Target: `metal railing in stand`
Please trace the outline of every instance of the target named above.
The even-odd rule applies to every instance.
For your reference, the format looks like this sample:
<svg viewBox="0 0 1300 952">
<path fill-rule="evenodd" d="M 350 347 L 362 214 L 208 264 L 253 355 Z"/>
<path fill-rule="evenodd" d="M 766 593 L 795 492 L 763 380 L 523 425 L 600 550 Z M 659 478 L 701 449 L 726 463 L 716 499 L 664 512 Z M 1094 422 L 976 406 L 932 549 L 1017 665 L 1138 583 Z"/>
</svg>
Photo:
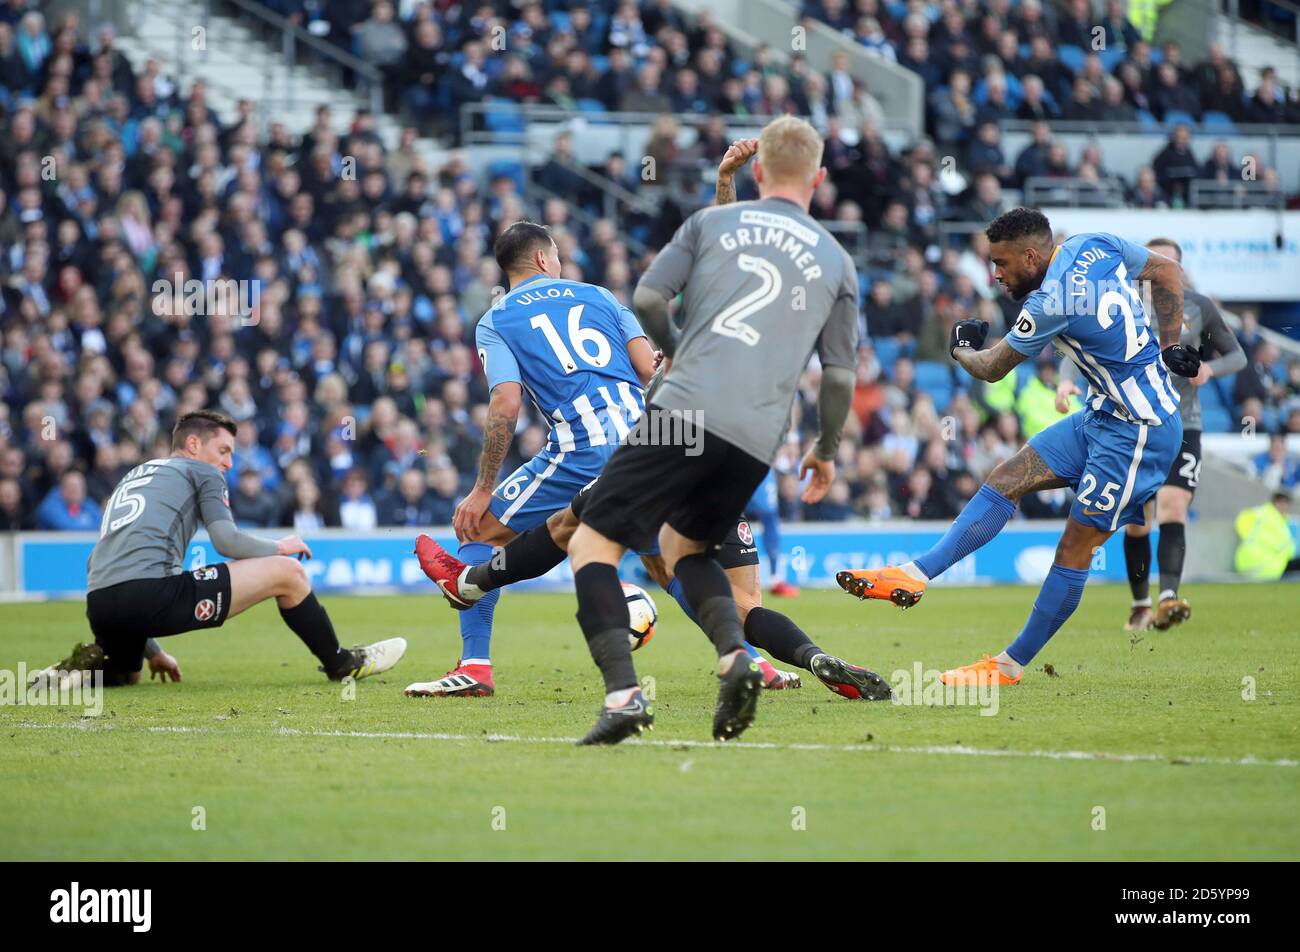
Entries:
<svg viewBox="0 0 1300 952">
<path fill-rule="evenodd" d="M 253 0 L 215 0 L 221 4 L 231 6 L 255 19 L 264 32 L 279 33 L 279 45 L 286 69 L 287 83 L 287 96 L 290 109 L 295 105 L 294 86 L 295 67 L 300 65 L 299 56 L 309 51 L 318 59 L 307 58 L 310 65 L 322 65 L 334 72 L 341 81 L 347 81 L 349 74 L 354 75 L 361 94 L 367 99 L 371 112 L 378 115 L 384 111 L 383 74 L 376 66 L 315 35 Z M 204 0 L 204 22 L 209 20 L 214 0 Z M 251 26 L 247 21 L 241 18 L 242 25 Z"/>
<path fill-rule="evenodd" d="M 196 23 L 195 5 L 164 0 L 82 0 L 88 20 L 94 24 L 109 20 L 124 38 L 138 38 L 146 25 L 170 24 L 174 34 L 174 51 L 165 56 L 165 69 L 173 75 L 182 89 L 193 80 L 196 63 L 208 63 L 213 30 L 236 24 L 259 35 L 271 50 L 279 50 L 285 68 L 283 96 L 276 93 L 272 72 L 275 58 L 267 58 L 257 104 L 263 134 L 274 112 L 295 109 L 299 99 L 296 84 L 302 68 L 324 68 L 342 88 L 351 82 L 376 116 L 383 111 L 383 73 L 373 65 L 329 43 L 252 0 L 215 0 L 230 9 L 231 17 L 214 16 L 214 0 L 203 0 Z M 210 77 L 207 84 L 239 99 L 242 95 Z"/>
<path fill-rule="evenodd" d="M 1251 20 L 1241 16 L 1239 0 L 1223 0 L 1222 7 L 1232 18 L 1231 26 L 1233 37 L 1233 55 L 1236 59 L 1235 45 L 1236 39 L 1237 21 L 1251 24 L 1260 28 L 1270 35 L 1285 40 L 1300 44 L 1300 7 L 1288 0 L 1263 0 L 1260 7 L 1261 20 Z M 1274 6 L 1291 12 L 1296 18 L 1292 26 L 1292 34 L 1289 38 L 1279 31 L 1272 29 L 1263 22 L 1262 15 L 1264 6 Z"/>
</svg>

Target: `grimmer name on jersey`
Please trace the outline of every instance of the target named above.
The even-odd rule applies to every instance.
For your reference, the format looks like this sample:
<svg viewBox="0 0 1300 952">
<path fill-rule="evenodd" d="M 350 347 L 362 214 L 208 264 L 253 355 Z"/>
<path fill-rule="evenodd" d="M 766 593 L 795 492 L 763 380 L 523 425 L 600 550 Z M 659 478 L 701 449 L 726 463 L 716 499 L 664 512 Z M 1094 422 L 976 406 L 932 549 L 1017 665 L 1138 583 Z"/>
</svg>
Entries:
<svg viewBox="0 0 1300 952">
<path fill-rule="evenodd" d="M 858 336 L 858 277 L 851 257 L 819 223 L 793 202 L 776 197 L 702 209 L 688 218 L 650 267 L 640 283 L 668 298 L 683 294 L 682 334 L 673 363 L 654 399 L 657 406 L 699 414 L 702 429 L 722 437 L 756 458 L 770 463 L 786 434 L 798 381 L 815 348 L 823 365 L 856 368 Z"/>
</svg>

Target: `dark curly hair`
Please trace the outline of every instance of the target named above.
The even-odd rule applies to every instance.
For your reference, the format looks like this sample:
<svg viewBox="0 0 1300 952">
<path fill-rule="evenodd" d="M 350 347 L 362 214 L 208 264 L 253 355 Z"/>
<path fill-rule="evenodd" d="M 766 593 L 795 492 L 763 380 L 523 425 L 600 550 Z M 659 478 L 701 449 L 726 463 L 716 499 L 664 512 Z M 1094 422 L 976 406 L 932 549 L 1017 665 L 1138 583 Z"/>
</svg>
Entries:
<svg viewBox="0 0 1300 952">
<path fill-rule="evenodd" d="M 1046 216 L 1039 210 L 1025 207 L 1018 207 L 1005 212 L 994 219 L 986 229 L 986 235 L 991 243 L 1020 240 L 1025 238 L 1038 237 L 1050 241 L 1053 235 L 1050 223 Z"/>
</svg>

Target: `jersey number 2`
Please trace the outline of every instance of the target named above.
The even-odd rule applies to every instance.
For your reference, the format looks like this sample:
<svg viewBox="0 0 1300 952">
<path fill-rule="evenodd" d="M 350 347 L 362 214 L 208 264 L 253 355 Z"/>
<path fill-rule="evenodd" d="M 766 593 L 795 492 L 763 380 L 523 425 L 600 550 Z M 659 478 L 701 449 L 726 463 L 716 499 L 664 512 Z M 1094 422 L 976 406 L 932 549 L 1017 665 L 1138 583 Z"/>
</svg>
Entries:
<svg viewBox="0 0 1300 952">
<path fill-rule="evenodd" d="M 1126 294 L 1112 289 L 1103 293 L 1098 302 L 1098 321 L 1103 329 L 1108 329 L 1114 322 L 1111 312 L 1112 307 L 1116 307 L 1123 313 L 1126 338 L 1126 350 L 1125 361 L 1131 361 L 1148 344 L 1150 337 L 1146 328 L 1150 321 L 1144 316 L 1144 327 L 1138 328 L 1135 314 L 1128 298 L 1137 301 L 1138 296 L 1127 280 L 1127 272 L 1124 264 L 1119 264 L 1116 270 L 1116 276 Z"/>
<path fill-rule="evenodd" d="M 736 301 L 717 315 L 712 323 L 711 330 L 721 335 L 735 338 L 750 346 L 756 345 L 760 338 L 760 333 L 745 322 L 758 311 L 773 302 L 782 290 L 782 280 L 780 272 L 776 266 L 762 258 L 741 253 L 736 259 L 740 270 L 758 275 L 762 281 L 757 289 Z"/>
</svg>

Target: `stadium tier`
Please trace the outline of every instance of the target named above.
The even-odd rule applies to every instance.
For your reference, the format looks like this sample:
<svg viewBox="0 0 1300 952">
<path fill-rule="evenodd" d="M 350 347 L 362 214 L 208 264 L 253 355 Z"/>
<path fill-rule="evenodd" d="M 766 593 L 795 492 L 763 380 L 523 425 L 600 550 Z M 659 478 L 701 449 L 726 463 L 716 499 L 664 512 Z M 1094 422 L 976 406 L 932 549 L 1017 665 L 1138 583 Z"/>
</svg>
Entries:
<svg viewBox="0 0 1300 952">
<path fill-rule="evenodd" d="M 825 502 L 801 505 L 795 465 L 814 433 L 815 365 L 801 387 L 789 443 L 777 459 L 781 516 L 808 521 L 952 518 L 995 464 L 1056 418 L 1057 371 L 1046 356 L 997 386 L 975 382 L 947 359 L 948 327 L 975 316 L 1002 330 L 1017 308 L 993 283 L 982 226 L 1015 203 L 1068 207 L 1074 220 L 1106 222 L 1117 211 L 1231 208 L 1266 227 L 1253 244 L 1287 243 L 1279 260 L 1296 263 L 1296 230 L 1279 225 L 1300 194 L 1300 106 L 1289 64 L 1238 63 L 1224 44 L 1179 42 L 1165 17 L 1146 23 L 1117 3 L 821 1 L 764 8 L 839 46 L 829 57 L 747 43 L 704 9 L 667 2 L 485 4 L 476 11 L 443 3 L 277 1 L 211 5 L 214 40 L 225 22 L 253 25 L 252 53 L 276 60 L 282 28 L 303 35 L 288 69 L 308 75 L 340 58 L 337 101 L 297 128 L 199 48 L 191 62 L 166 62 L 131 32 L 126 6 L 7 2 L 0 7 L 0 334 L 0 528 L 95 528 L 105 496 L 130 467 L 162 451 L 178 413 L 216 406 L 240 422 L 230 501 L 241 525 L 356 528 L 445 524 L 473 478 L 488 394 L 473 342 L 475 324 L 503 283 L 490 248 L 504 224 L 529 216 L 553 229 L 567 276 L 602 284 L 625 304 L 650 258 L 688 213 L 712 200 L 714 167 L 731 140 L 778 114 L 807 116 L 824 136 L 829 174 L 812 205 L 860 265 L 863 346 L 839 478 Z M 1220 258 L 1220 276 L 1202 271 L 1251 357 L 1248 368 L 1202 389 L 1206 431 L 1233 431 L 1249 418 L 1264 432 L 1300 433 L 1300 360 L 1266 325 L 1295 328 L 1294 303 L 1231 270 L 1253 266 L 1237 241 L 1230 266 L 1209 236 L 1179 225 L 1195 262 Z M 922 135 L 901 137 L 895 98 L 873 95 L 870 68 L 922 78 Z M 527 460 L 545 441 L 545 420 L 526 410 L 508 464 Z M 1026 518 L 1061 516 L 1069 497 L 1064 491 L 1027 500 Z M 381 80 L 377 112 L 359 92 L 367 63 Z M 1297 468 L 1288 454 L 1279 479 L 1294 486 Z M 1258 471 L 1278 466 L 1259 445 Z M 743 174 L 740 198 L 756 194 Z"/>
</svg>

